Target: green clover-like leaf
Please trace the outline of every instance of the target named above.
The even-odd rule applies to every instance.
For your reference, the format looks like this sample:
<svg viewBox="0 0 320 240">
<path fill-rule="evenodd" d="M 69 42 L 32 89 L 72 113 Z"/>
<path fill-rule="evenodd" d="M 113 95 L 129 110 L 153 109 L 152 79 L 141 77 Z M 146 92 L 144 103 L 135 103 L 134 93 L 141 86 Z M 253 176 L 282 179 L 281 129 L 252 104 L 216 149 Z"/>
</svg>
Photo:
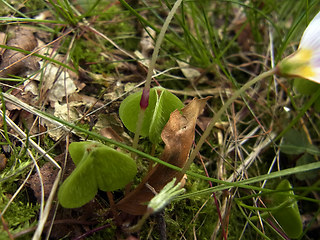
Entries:
<svg viewBox="0 0 320 240">
<path fill-rule="evenodd" d="M 280 147 L 281 152 L 288 154 L 292 154 L 299 155 L 297 154 L 307 153 L 315 155 L 320 155 L 320 151 L 318 147 L 309 143 L 306 136 L 303 132 L 298 131 L 294 129 L 290 129 L 284 136 L 281 144 Z"/>
<path fill-rule="evenodd" d="M 278 192 L 271 196 L 272 198 L 272 205 L 274 206 L 285 205 L 280 207 L 276 210 L 272 212 L 272 213 L 275 218 L 287 235 L 291 238 L 297 238 L 301 235 L 302 231 L 302 223 L 300 213 L 298 207 L 297 202 L 294 197 L 294 193 L 291 189 L 292 187 L 289 181 L 285 179 L 285 180 L 281 181 L 275 190 L 288 190 L 288 191 L 284 191 Z"/>
<path fill-rule="evenodd" d="M 150 90 L 149 100 L 149 104 L 146 109 L 143 121 L 140 135 L 144 137 L 149 137 L 152 143 L 158 143 L 160 140 L 161 131 L 169 119 L 170 115 L 174 110 L 183 108 L 184 106 L 180 99 L 165 89 L 160 87 L 155 87 Z M 135 132 L 139 114 L 140 108 L 140 102 L 142 91 L 132 94 L 122 101 L 119 110 L 119 115 L 122 121 L 126 128 L 132 132 Z"/>
<path fill-rule="evenodd" d="M 103 191 L 113 191 L 123 187 L 132 180 L 136 173 L 136 165 L 133 159 L 126 155 L 100 143 L 94 142 L 76 142 L 70 144 L 69 149 L 71 157 L 76 165 L 76 168 L 64 182 L 61 186 L 58 193 L 58 198 L 62 206 L 66 208 L 75 208 L 80 207 L 93 199 L 99 189 Z"/>
</svg>

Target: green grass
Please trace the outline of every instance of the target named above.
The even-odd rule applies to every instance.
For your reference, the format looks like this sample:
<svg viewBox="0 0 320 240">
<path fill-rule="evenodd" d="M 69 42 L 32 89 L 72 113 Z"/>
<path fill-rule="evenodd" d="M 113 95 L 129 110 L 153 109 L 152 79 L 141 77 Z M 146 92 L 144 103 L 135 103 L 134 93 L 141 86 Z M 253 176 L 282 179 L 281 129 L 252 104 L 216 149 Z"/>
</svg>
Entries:
<svg viewBox="0 0 320 240">
<path fill-rule="evenodd" d="M 268 205 L 275 188 L 282 179 L 288 179 L 293 186 L 302 218 L 311 217 L 299 239 L 316 239 L 316 231 L 310 226 L 319 212 L 319 183 L 317 171 L 320 167 L 319 160 L 320 123 L 318 111 L 320 90 L 304 93 L 293 80 L 269 74 L 254 84 L 254 78 L 271 69 L 282 59 L 297 49 L 300 38 L 308 23 L 320 9 L 318 0 L 297 0 L 294 5 L 291 0 L 249 0 L 201 1 L 183 0 L 164 35 L 154 69 L 157 74 L 156 81 L 151 81 L 151 86 L 161 85 L 171 90 L 180 90 L 178 97 L 186 103 L 193 98 L 193 92 L 199 93 L 197 97 L 211 96 L 199 125 L 213 118 L 216 125 L 206 134 L 198 127 L 195 142 L 200 148 L 201 135 L 209 134 L 201 148 L 191 152 L 190 156 L 192 164 L 187 173 L 186 193 L 178 197 L 165 210 L 168 239 L 224 239 L 218 213 L 222 215 L 222 225 L 228 239 L 283 239 L 266 220 L 256 221 L 260 208 Z M 0 24 L 3 32 L 14 26 L 23 26 L 43 35 L 44 43 L 51 47 L 51 53 L 29 51 L 1 43 L 0 47 L 36 56 L 46 62 L 55 64 L 62 71 L 68 70 L 74 74 L 82 100 L 64 99 L 59 104 L 68 104 L 69 121 L 52 115 L 57 106 L 45 100 L 46 94 L 22 98 L 23 94 L 17 94 L 16 88 L 23 86 L 33 76 L 6 76 L 1 84 L 2 109 L 8 116 L 2 117 L 1 138 L 2 153 L 7 157 L 7 165 L 0 173 L 0 212 L 2 219 L 0 226 L 0 239 L 8 239 L 8 232 L 19 239 L 39 239 L 47 235 L 57 239 L 65 236 L 55 236 L 55 222 L 64 221 L 70 226 L 70 231 L 61 231 L 69 240 L 91 231 L 90 239 L 114 239 L 109 234 L 127 237 L 123 228 L 116 231 L 113 226 L 99 231 L 100 227 L 114 220 L 105 197 L 102 192 L 87 209 L 66 210 L 59 206 L 53 194 L 58 186 L 51 191 L 53 197 L 37 203 L 27 182 L 28 173 L 37 174 L 36 168 L 48 162 L 65 170 L 64 162 L 44 155 L 55 157 L 60 154 L 66 154 L 68 143 L 88 139 L 96 140 L 138 156 L 140 164 L 146 163 L 145 159 L 182 171 L 159 160 L 163 145 L 155 147 L 155 153 L 148 139 L 140 139 L 138 149 L 132 148 L 133 135 L 122 126 L 118 117 L 119 105 L 132 86 L 136 86 L 146 79 L 148 69 L 142 66 L 142 59 L 134 54 L 135 49 L 141 52 L 140 42 L 142 33 L 148 26 L 156 32 L 155 43 L 174 1 L 170 0 L 154 1 L 108 1 L 104 0 L 90 1 L 24 1 L 24 10 L 17 4 L 2 0 Z M 100 115 L 111 114 L 113 119 L 103 123 L 114 128 L 123 141 L 110 139 L 94 129 Z M 156 217 L 150 217 L 140 231 L 140 239 L 159 239 Z M 51 140 L 46 125 L 41 119 L 48 119 L 58 126 L 62 125 L 74 132 L 61 135 L 59 140 Z M 282 143 L 291 130 L 299 130 L 304 136 L 298 143 L 288 142 L 295 155 L 285 150 Z M 179 67 L 177 60 L 187 63 L 201 75 L 193 80 L 186 77 Z M 31 112 L 33 117 L 32 128 L 19 117 L 21 111 Z M 147 166 L 140 166 L 135 185 L 146 172 Z M 50 14 L 48 19 L 34 19 L 36 15 L 47 10 Z M 12 119 L 22 132 L 33 138 L 32 144 L 8 119 Z M 116 201 L 123 197 L 124 191 L 120 190 L 113 194 Z M 21 105 L 18 99 L 9 100 L 8 94 L 15 94 L 26 105 Z M 40 83 L 35 81 L 37 91 L 41 92 L 45 79 Z M 70 119 L 70 107 L 78 113 L 77 118 Z M 305 146 L 309 160 L 301 159 L 305 153 L 299 150 Z M 219 206 L 218 210 L 211 193 L 215 193 Z M 62 182 L 58 175 L 52 182 Z M 53 230 L 47 227 L 53 219 Z M 249 164 L 241 171 L 244 161 Z M 225 103 L 238 93 L 235 99 Z M 12 108 L 9 102 L 20 108 Z M 90 225 L 81 225 L 82 220 Z"/>
</svg>

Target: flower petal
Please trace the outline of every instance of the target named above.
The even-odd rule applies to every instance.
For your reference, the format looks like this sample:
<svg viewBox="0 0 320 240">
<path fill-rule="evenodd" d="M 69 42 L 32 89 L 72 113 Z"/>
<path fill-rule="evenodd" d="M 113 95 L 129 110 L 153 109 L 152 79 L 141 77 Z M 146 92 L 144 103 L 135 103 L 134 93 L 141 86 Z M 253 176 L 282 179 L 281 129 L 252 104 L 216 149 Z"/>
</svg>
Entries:
<svg viewBox="0 0 320 240">
<path fill-rule="evenodd" d="M 299 48 L 296 52 L 282 60 L 278 65 L 278 70 L 280 74 L 281 75 L 285 76 L 298 77 L 306 78 L 311 80 L 311 78 L 316 77 L 316 73 L 313 68 L 311 64 L 311 60 L 314 54 L 312 50 L 303 48 Z"/>
<path fill-rule="evenodd" d="M 320 51 L 320 11 L 313 19 L 309 24 L 308 26 L 304 32 L 300 42 L 299 48 L 309 48 Z"/>
<path fill-rule="evenodd" d="M 307 79 L 320 84 L 320 67 L 319 65 L 317 66 L 312 68 L 314 73 L 314 76 L 311 76 L 307 78 L 308 77 L 304 77 Z"/>
<path fill-rule="evenodd" d="M 315 82 L 320 83 L 320 11 L 313 19 L 309 24 L 302 36 L 298 50 L 296 52 L 282 60 L 278 65 L 277 68 L 279 74 L 285 76 L 295 77 L 299 77 L 307 79 Z"/>
</svg>

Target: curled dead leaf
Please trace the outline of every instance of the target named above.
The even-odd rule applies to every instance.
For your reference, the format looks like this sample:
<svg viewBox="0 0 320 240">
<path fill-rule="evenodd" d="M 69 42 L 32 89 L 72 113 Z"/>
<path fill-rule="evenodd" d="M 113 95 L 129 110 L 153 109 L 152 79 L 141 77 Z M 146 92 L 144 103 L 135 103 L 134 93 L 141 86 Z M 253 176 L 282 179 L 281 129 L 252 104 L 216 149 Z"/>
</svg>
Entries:
<svg viewBox="0 0 320 240">
<path fill-rule="evenodd" d="M 161 137 L 165 144 L 165 148 L 161 156 L 161 160 L 162 160 L 178 167 L 183 168 L 187 160 L 194 139 L 196 122 L 198 117 L 201 113 L 209 97 L 202 99 L 194 99 L 185 107 L 181 111 L 177 110 L 171 113 L 170 118 L 163 130 L 161 134 Z M 146 185 L 147 182 L 156 192 L 160 192 L 161 189 L 175 177 L 179 182 L 182 178 L 183 174 L 161 164 L 158 164 L 153 168 L 136 188 L 124 197 L 121 201 L 116 204 L 117 208 L 122 211 L 134 215 L 142 215 L 146 212 L 147 208 L 146 202 L 150 201 L 153 198 L 154 194 Z"/>
</svg>

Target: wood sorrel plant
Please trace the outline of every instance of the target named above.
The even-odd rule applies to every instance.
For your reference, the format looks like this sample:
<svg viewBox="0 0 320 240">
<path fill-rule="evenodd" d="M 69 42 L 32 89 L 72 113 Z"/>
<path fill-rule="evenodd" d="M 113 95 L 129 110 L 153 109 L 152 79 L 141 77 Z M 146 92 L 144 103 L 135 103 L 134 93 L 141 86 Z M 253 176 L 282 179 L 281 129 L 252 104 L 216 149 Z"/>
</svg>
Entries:
<svg viewBox="0 0 320 240">
<path fill-rule="evenodd" d="M 145 84 L 144 88 L 142 92 L 140 103 L 140 110 L 138 116 L 138 120 L 136 124 L 134 141 L 133 142 L 133 147 L 136 148 L 138 144 L 139 136 L 143 125 L 144 119 L 144 115 L 146 110 L 149 105 L 150 90 L 151 80 L 155 66 L 158 56 L 160 48 L 162 42 L 168 27 L 175 13 L 180 5 L 182 1 L 183 0 L 177 0 L 173 6 L 166 19 L 160 32 L 156 42 L 155 46 L 149 66 Z M 124 0 L 120 0 L 121 3 L 128 7 L 130 7 Z M 181 108 L 181 104 L 177 104 L 176 109 Z M 162 100 L 166 102 L 166 99 Z M 162 128 L 165 125 L 163 124 Z"/>
<path fill-rule="evenodd" d="M 69 145 L 69 150 L 72 160 L 76 164 L 76 168 L 60 187 L 58 195 L 59 200 L 62 206 L 69 208 L 75 208 L 83 205 L 93 199 L 99 189 L 105 191 L 113 191 L 123 187 L 130 182 L 136 173 L 136 165 L 130 157 L 100 143 L 94 142 L 82 142 L 80 143 L 73 143 Z M 154 88 L 150 91 L 150 85 L 154 67 L 164 35 L 169 24 L 182 0 L 178 0 L 173 7 L 169 14 L 159 35 L 153 54 L 149 69 L 145 86 L 142 93 L 140 92 L 131 95 L 122 102 L 120 109 L 120 116 L 124 124 L 127 128 L 135 133 L 133 146 L 136 148 L 140 133 L 143 136 L 148 136 L 153 143 L 158 143 L 160 139 L 160 134 L 172 111 L 183 107 L 183 103 L 175 96 L 163 88 Z"/>
<path fill-rule="evenodd" d="M 222 115 L 233 102 L 255 83 L 274 74 L 277 74 L 288 77 L 297 76 L 320 83 L 320 65 L 319 67 L 320 59 L 320 40 L 317 38 L 319 34 L 319 30 L 318 26 L 320 21 L 320 15 L 318 14 L 309 25 L 304 34 L 297 52 L 281 61 L 276 67 L 256 77 L 248 82 L 235 92 L 215 115 L 211 120 L 206 130 L 201 137 L 195 148 L 192 152 L 187 162 L 182 169 L 182 173 L 185 173 L 189 168 L 195 157 L 201 149 L 202 145 L 210 133 L 213 127 L 220 119 Z M 297 221 L 300 217 L 297 207 L 293 207 L 292 212 L 278 210 L 275 213 L 278 219 L 289 219 L 291 212 L 296 218 L 296 224 L 300 230 L 293 234 L 282 220 L 279 220 L 279 222 L 287 234 L 295 237 L 301 233 L 301 221 Z M 142 120 L 146 108 L 148 107 L 150 87 L 149 83 L 151 79 L 152 68 L 149 68 L 147 83 L 142 94 L 139 92 L 140 104 L 140 117 Z M 142 135 L 146 135 L 146 130 L 152 128 L 144 127 L 144 120 L 137 121 L 137 128 L 135 129 L 141 130 Z M 162 35 L 160 35 L 157 42 L 155 54 L 153 55 L 152 62 L 154 64 L 160 42 Z M 136 131 L 134 145 L 136 148 L 138 133 Z M 120 111 L 120 116 L 124 114 L 125 116 L 125 111 Z M 154 106 L 154 100 L 152 100 L 150 106 Z M 161 34 L 165 31 L 163 27 Z M 153 131 L 149 130 L 149 134 Z M 135 105 L 139 105 L 136 102 Z M 154 65 L 149 65 L 153 67 Z"/>
<path fill-rule="evenodd" d="M 151 78 L 162 40 L 166 31 L 167 27 L 182 0 L 178 0 L 175 4 L 170 12 L 160 33 L 156 43 L 149 69 L 145 86 L 142 92 L 134 94 L 124 100 L 120 109 L 120 116 L 127 128 L 135 133 L 135 137 L 133 147 L 137 147 L 139 136 L 148 136 L 153 143 L 158 143 L 159 139 L 159 134 L 170 113 L 174 108 L 178 109 L 182 107 L 182 103 L 173 95 L 167 92 L 165 89 L 159 88 L 150 89 Z M 312 21 L 303 35 L 299 48 L 297 52 L 281 61 L 276 67 L 256 77 L 249 81 L 233 94 L 211 120 L 206 130 L 201 137 L 182 170 L 182 174 L 186 172 L 197 155 L 216 122 L 219 121 L 222 115 L 234 101 L 244 93 L 248 89 L 257 82 L 274 74 L 278 74 L 287 77 L 298 76 L 319 83 L 320 81 L 319 71 L 320 47 L 319 31 L 320 18 L 318 14 Z M 315 94 L 320 97 L 320 90 Z M 170 107 L 166 107 L 169 101 Z M 73 160 L 80 163 L 83 161 Z M 88 149 L 86 154 L 89 155 Z"/>
</svg>

